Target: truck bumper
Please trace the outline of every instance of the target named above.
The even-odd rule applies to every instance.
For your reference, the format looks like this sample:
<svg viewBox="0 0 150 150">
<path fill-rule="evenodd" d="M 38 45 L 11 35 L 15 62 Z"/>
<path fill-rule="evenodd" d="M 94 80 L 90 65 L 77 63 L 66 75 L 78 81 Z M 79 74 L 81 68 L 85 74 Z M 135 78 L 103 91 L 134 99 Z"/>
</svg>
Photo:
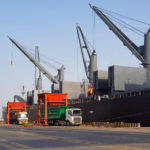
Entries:
<svg viewBox="0 0 150 150">
<path fill-rule="evenodd" d="M 28 122 L 25 122 L 21 121 L 17 123 L 20 125 L 25 124 L 28 124 Z"/>
</svg>

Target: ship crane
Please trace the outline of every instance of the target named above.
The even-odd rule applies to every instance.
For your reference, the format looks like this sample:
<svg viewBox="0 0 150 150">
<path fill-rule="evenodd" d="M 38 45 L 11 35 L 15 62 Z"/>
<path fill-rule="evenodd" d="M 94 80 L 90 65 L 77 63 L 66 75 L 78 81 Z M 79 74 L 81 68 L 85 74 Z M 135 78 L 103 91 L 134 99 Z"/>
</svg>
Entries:
<svg viewBox="0 0 150 150">
<path fill-rule="evenodd" d="M 104 22 L 109 28 L 109 29 L 113 31 L 116 36 L 122 41 L 124 45 L 128 47 L 128 48 L 140 61 L 145 68 L 150 68 L 150 28 L 148 31 L 145 35 L 144 40 L 144 45 L 139 47 L 124 34 L 110 19 L 95 6 L 93 6 L 90 4 L 89 4 L 90 6 L 94 11 Z"/>
<path fill-rule="evenodd" d="M 83 62 L 85 70 L 86 75 L 89 81 L 89 82 L 93 84 L 94 80 L 93 82 L 93 74 L 96 70 L 97 72 L 97 55 L 95 50 L 94 49 L 92 53 L 91 54 L 89 48 L 84 35 L 80 27 L 80 26 L 77 25 L 76 27 L 78 38 L 81 51 Z M 88 57 L 89 57 L 89 66 L 87 66 L 87 61 L 85 60 L 84 49 L 86 49 Z"/>
<path fill-rule="evenodd" d="M 29 54 L 27 50 L 16 41 L 13 39 L 9 37 L 8 37 L 11 42 L 27 57 L 42 73 L 53 83 L 58 84 L 63 81 L 64 81 L 64 71 L 65 67 L 62 65 L 63 66 L 59 69 L 58 70 L 58 75 L 54 77 L 54 76 L 49 73 L 38 61 L 39 60 L 37 60 L 30 54 Z"/>
</svg>

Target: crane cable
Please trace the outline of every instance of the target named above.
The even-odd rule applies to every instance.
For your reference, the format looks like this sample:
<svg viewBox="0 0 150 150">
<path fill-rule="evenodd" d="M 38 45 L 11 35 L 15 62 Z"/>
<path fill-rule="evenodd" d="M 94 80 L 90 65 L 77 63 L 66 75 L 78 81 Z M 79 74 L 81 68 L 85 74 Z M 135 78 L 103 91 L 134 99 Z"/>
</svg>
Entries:
<svg viewBox="0 0 150 150">
<path fill-rule="evenodd" d="M 118 13 L 108 10 L 101 8 L 96 7 L 99 9 L 103 11 L 106 11 L 110 13 L 115 14 L 122 17 L 136 22 L 146 25 L 150 26 L 150 24 L 146 22 L 132 18 Z"/>
<path fill-rule="evenodd" d="M 112 18 L 114 18 L 112 20 L 122 25 L 123 25 L 123 27 L 127 28 L 133 32 L 134 32 L 139 35 L 142 36 L 144 36 L 140 34 L 146 34 L 144 32 L 129 24 L 124 21 L 122 21 L 122 20 L 118 18 L 113 16 L 112 14 L 114 14 L 120 16 L 120 17 L 128 19 L 133 21 L 136 22 L 146 25 L 150 25 L 150 24 L 136 19 L 129 17 L 128 17 L 124 15 L 122 15 L 118 13 L 111 11 L 101 8 L 97 8 L 99 9 L 104 13 L 108 15 Z"/>
<path fill-rule="evenodd" d="M 11 68 L 13 68 L 13 44 L 12 42 L 12 46 L 11 57 Z"/>
<path fill-rule="evenodd" d="M 58 61 L 55 60 L 49 57 L 42 54 L 39 54 L 48 60 L 50 60 L 55 63 L 60 65 L 64 65 Z"/>
<path fill-rule="evenodd" d="M 51 67 L 52 68 L 56 70 L 58 70 L 58 68 L 56 67 L 54 67 L 56 66 L 47 61 L 48 60 L 50 60 L 58 64 L 61 64 L 62 66 L 62 64 L 55 60 L 50 58 L 49 57 L 44 55 L 40 53 L 40 56 L 42 56 L 46 58 L 47 60 L 44 59 L 40 57 L 40 61 L 46 65 Z M 25 50 L 32 55 L 33 57 L 34 55 L 34 53 L 28 50 Z"/>
<path fill-rule="evenodd" d="M 140 33 L 134 30 L 133 29 L 126 26 L 123 25 L 125 24 L 118 22 L 120 21 L 116 21 L 116 20 L 111 18 L 111 21 L 112 20 L 117 23 L 121 25 L 122 25 L 123 28 L 126 28 L 130 30 L 140 36 L 143 37 L 143 34 Z M 110 17 L 108 17 L 109 18 L 110 20 Z"/>
<path fill-rule="evenodd" d="M 41 58 L 41 62 L 48 66 L 52 67 L 53 69 L 58 70 L 58 68 L 53 65 L 47 61 L 46 61 L 42 59 Z"/>
<path fill-rule="evenodd" d="M 46 62 L 46 60 L 45 59 L 49 60 L 47 62 L 51 61 L 56 64 L 59 65 L 64 65 L 62 63 L 56 60 L 45 55 L 40 52 L 40 60 L 42 55 L 42 57 L 43 57 Z M 31 53 L 33 57 L 34 55 L 34 50 L 30 48 L 29 47 L 24 45 L 23 43 L 22 45 L 25 49 L 26 47 L 26 51 L 30 53 L 30 55 Z"/>
<path fill-rule="evenodd" d="M 146 34 L 144 32 L 140 30 L 129 24 L 124 21 L 122 21 L 122 20 L 117 18 L 110 14 L 106 12 L 106 14 L 107 14 L 113 18 L 117 20 L 125 25 L 129 26 L 130 28 L 142 34 Z"/>
<path fill-rule="evenodd" d="M 47 61 L 40 57 L 40 61 L 46 65 L 51 67 L 56 70 L 59 69 L 57 68 L 53 65 Z M 32 55 L 33 57 L 33 53 L 31 51 L 27 51 Z"/>
<path fill-rule="evenodd" d="M 91 47 L 94 51 L 94 45 L 91 44 L 88 40 L 84 34 L 84 36 L 86 41 L 88 45 L 89 46 L 90 46 L 89 50 L 90 52 L 91 55 Z"/>
</svg>

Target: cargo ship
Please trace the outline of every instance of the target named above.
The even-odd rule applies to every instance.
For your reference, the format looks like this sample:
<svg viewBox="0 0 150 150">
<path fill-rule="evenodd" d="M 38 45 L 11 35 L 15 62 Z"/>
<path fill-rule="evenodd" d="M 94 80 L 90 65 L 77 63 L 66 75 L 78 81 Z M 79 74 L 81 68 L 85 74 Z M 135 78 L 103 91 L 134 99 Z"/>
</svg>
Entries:
<svg viewBox="0 0 150 150">
<path fill-rule="evenodd" d="M 104 22 L 109 28 L 123 43 L 140 61 L 143 67 L 131 67 L 115 66 L 111 66 L 108 68 L 108 72 L 97 71 L 97 63 L 96 65 L 97 57 L 89 54 L 89 49 L 87 44 L 86 39 L 79 25 L 76 27 L 81 51 L 84 65 L 87 77 L 89 81 L 93 87 L 93 98 L 86 100 L 82 100 L 70 101 L 70 105 L 81 108 L 83 113 L 83 122 L 125 122 L 142 123 L 142 125 L 150 125 L 150 29 L 144 36 L 144 46 L 138 46 L 125 35 L 98 7 L 90 5 L 93 10 Z M 88 74 L 85 59 L 83 55 L 83 48 L 86 49 L 89 56 L 89 77 Z M 105 9 L 105 13 L 113 18 L 112 14 L 108 14 L 112 11 L 106 11 Z M 95 99 L 94 96 L 98 96 L 102 98 Z M 105 76 L 102 77 L 103 74 L 107 74 Z"/>
<path fill-rule="evenodd" d="M 118 98 L 114 98 L 108 99 L 104 98 L 99 101 L 100 100 L 93 100 L 95 99 L 87 100 L 81 100 L 71 101 L 69 104 L 82 109 L 83 117 L 83 121 L 86 122 L 123 122 L 136 123 L 140 123 L 144 126 L 145 125 L 150 125 L 150 90 L 145 91 L 135 92 L 123 94 L 119 96 L 118 94 Z"/>
</svg>

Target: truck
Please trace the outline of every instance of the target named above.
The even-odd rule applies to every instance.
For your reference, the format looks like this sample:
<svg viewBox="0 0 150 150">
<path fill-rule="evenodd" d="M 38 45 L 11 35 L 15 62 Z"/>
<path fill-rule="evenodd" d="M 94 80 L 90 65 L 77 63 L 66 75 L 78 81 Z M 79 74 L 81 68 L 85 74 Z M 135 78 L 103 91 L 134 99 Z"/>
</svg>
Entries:
<svg viewBox="0 0 150 150">
<path fill-rule="evenodd" d="M 14 111 L 10 112 L 10 123 L 13 124 L 27 124 L 28 122 L 28 113 L 26 112 L 12 112 Z"/>
<path fill-rule="evenodd" d="M 57 106 L 51 106 L 47 108 L 47 121 L 49 125 L 61 125 L 61 124 L 69 126 L 70 125 L 81 125 L 82 123 L 82 113 L 80 108 L 74 108 L 71 106 L 59 106 L 61 107 Z M 41 108 L 40 112 L 41 110 L 40 117 L 43 118 L 44 118 L 45 113 L 44 109 Z"/>
</svg>

